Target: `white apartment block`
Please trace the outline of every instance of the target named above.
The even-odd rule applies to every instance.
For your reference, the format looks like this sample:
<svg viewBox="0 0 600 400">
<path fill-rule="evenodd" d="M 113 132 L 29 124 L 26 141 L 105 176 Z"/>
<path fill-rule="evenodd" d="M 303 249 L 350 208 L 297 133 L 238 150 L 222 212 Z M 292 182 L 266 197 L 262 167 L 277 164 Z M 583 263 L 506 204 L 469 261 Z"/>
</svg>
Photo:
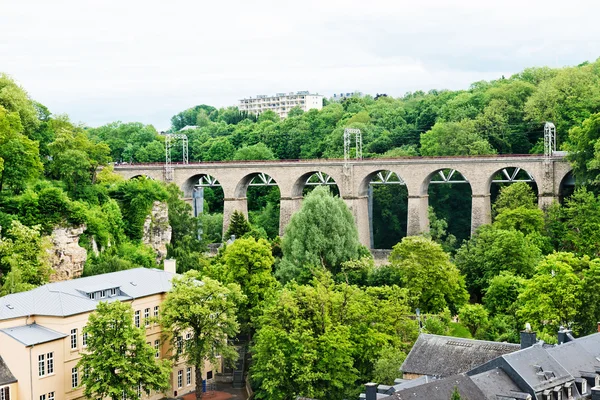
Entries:
<svg viewBox="0 0 600 400">
<path fill-rule="evenodd" d="M 241 99 L 237 109 L 258 115 L 267 110 L 271 110 L 278 114 L 281 118 L 286 118 L 290 110 L 295 107 L 299 107 L 305 112 L 311 109 L 322 109 L 324 96 L 317 94 L 311 94 L 307 91 L 297 91 L 299 92 L 279 93 L 273 96 L 257 95 L 254 99 L 253 97 Z"/>
</svg>

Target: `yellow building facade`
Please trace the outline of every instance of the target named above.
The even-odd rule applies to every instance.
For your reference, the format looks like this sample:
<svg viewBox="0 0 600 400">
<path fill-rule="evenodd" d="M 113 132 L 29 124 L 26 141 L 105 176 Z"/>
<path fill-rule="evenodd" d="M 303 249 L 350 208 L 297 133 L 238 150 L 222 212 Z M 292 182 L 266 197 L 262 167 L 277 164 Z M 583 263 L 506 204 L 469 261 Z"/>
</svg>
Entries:
<svg viewBox="0 0 600 400">
<path fill-rule="evenodd" d="M 147 343 L 155 348 L 157 359 L 171 358 L 172 352 L 169 343 L 163 343 L 160 326 L 150 320 L 160 315 L 160 307 L 171 287 L 170 281 L 174 273 L 156 269 L 140 268 L 90 277 L 48 284 L 30 291 L 0 297 L 0 400 L 71 400 L 84 398 L 81 385 L 82 371 L 75 367 L 86 348 L 86 338 L 82 331 L 99 301 L 120 301 L 130 303 L 134 311 L 134 324 L 145 330 Z M 195 368 L 181 359 L 172 366 L 171 389 L 163 393 L 140 394 L 141 398 L 155 400 L 167 397 L 177 397 L 193 391 L 195 387 Z M 203 379 L 211 380 L 221 367 L 206 362 L 202 372 Z"/>
</svg>

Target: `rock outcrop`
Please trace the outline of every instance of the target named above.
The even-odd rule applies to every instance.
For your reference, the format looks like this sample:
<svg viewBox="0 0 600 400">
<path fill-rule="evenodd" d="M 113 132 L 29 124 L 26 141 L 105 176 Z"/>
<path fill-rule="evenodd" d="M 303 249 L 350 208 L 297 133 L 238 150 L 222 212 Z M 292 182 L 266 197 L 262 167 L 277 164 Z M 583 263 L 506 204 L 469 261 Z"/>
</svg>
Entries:
<svg viewBox="0 0 600 400">
<path fill-rule="evenodd" d="M 87 257 L 87 251 L 83 247 L 79 246 L 79 238 L 86 228 L 84 225 L 79 227 L 55 228 L 50 237 L 52 247 L 48 250 L 50 262 L 54 271 L 50 278 L 50 282 L 73 279 L 81 276 Z"/>
<path fill-rule="evenodd" d="M 166 244 L 170 243 L 172 233 L 172 229 L 169 224 L 168 211 L 168 205 L 164 202 L 155 201 L 151 211 L 145 221 L 143 229 L 143 242 L 153 248 L 157 254 L 157 263 L 161 263 L 166 258 L 167 252 Z"/>
</svg>

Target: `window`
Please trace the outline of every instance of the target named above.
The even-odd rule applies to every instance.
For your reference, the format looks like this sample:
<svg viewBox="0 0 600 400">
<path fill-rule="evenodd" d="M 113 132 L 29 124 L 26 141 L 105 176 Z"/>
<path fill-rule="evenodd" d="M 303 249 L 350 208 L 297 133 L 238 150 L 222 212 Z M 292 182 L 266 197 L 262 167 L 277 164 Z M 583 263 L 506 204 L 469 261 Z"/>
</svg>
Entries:
<svg viewBox="0 0 600 400">
<path fill-rule="evenodd" d="M 77 329 L 72 329 L 71 332 L 70 341 L 71 349 L 76 349 L 77 347 Z"/>
<path fill-rule="evenodd" d="M 10 400 L 10 388 L 7 386 L 0 388 L 0 400 Z"/>
<path fill-rule="evenodd" d="M 46 357 L 47 359 L 47 374 L 53 374 L 54 372 L 54 367 L 53 352 L 49 352 L 51 353 L 47 353 Z"/>
<path fill-rule="evenodd" d="M 75 366 L 73 369 L 72 367 L 72 388 L 77 388 L 79 383 L 78 380 L 78 370 Z"/>
<path fill-rule="evenodd" d="M 178 388 L 182 388 L 183 384 L 183 370 L 179 370 L 178 372 L 178 376 L 177 381 Z"/>
<path fill-rule="evenodd" d="M 192 369 L 191 367 L 187 367 L 186 372 L 186 384 L 187 386 L 191 385 L 192 379 Z"/>
<path fill-rule="evenodd" d="M 190 340 L 191 338 L 191 333 L 189 332 L 187 333 L 186 334 L 186 340 Z"/>
<path fill-rule="evenodd" d="M 146 308 L 144 311 L 144 317 L 145 327 L 149 327 L 150 325 L 150 320 L 149 322 L 150 314 L 150 308 Z"/>
<path fill-rule="evenodd" d="M 212 370 L 210 371 L 208 371 L 207 374 L 207 380 L 209 380 L 213 378 L 213 374 Z"/>
<path fill-rule="evenodd" d="M 138 384 L 137 391 L 137 398 L 141 398 L 142 388 L 141 389 L 141 384 L 142 383 Z"/>
<path fill-rule="evenodd" d="M 44 395 L 40 395 L 40 400 L 46 400 L 46 394 L 42 394 Z"/>
<path fill-rule="evenodd" d="M 38 368 L 39 376 L 45 376 L 45 354 L 42 354 L 38 356 Z"/>
<path fill-rule="evenodd" d="M 84 332 L 82 336 L 82 346 L 87 346 L 88 334 L 87 332 Z"/>
<path fill-rule="evenodd" d="M 55 392 L 50 392 L 48 395 L 48 400 L 55 400 Z"/>
<path fill-rule="evenodd" d="M 105 298 L 106 296 L 106 290 L 102 290 L 101 292 L 100 290 L 100 298 Z"/>
<path fill-rule="evenodd" d="M 157 318 L 159 317 L 159 306 L 155 306 L 154 309 L 154 317 Z"/>
<path fill-rule="evenodd" d="M 109 290 L 110 296 L 116 296 L 117 294 L 117 288 L 113 288 Z"/>
<path fill-rule="evenodd" d="M 177 339 L 177 354 L 181 354 L 183 347 L 183 340 L 182 336 L 178 336 Z"/>
<path fill-rule="evenodd" d="M 134 323 L 137 328 L 141 327 L 140 326 L 140 311 L 138 310 L 135 311 L 134 319 Z"/>
<path fill-rule="evenodd" d="M 155 358 L 159 358 L 160 356 L 160 344 L 159 340 L 155 340 L 154 344 L 155 352 Z"/>
</svg>

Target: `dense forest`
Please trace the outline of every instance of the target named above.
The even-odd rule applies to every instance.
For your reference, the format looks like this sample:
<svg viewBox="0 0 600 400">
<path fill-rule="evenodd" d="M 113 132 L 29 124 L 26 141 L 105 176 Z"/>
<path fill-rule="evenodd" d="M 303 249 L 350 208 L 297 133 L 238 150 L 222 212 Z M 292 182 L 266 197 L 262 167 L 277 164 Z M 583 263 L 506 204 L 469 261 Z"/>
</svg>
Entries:
<svg viewBox="0 0 600 400">
<path fill-rule="evenodd" d="M 240 287 L 245 299 L 238 304 L 239 340 L 250 343 L 252 356 L 251 379 L 257 398 L 285 400 L 301 396 L 334 399 L 354 398 L 364 381 L 391 382 L 421 328 L 425 332 L 516 342 L 519 331 L 528 321 L 543 339 L 551 343 L 559 326 L 569 326 L 578 336 L 595 331 L 600 315 L 600 187 L 600 61 L 562 69 L 530 68 L 509 78 L 474 83 L 468 90 L 417 92 L 398 98 L 384 95 L 348 98 L 342 102 L 325 102 L 323 109 L 306 112 L 296 109 L 283 121 L 270 111 L 254 117 L 231 107 L 223 110 L 201 104 L 173 116 L 171 132 L 187 126 L 191 161 L 257 160 L 343 157 L 342 134 L 345 127 L 362 129 L 366 157 L 387 157 L 535 153 L 542 152 L 543 125 L 547 120 L 555 123 L 561 148 L 568 151 L 576 183 L 574 192 L 545 211 L 537 208 L 536 191 L 526 182 L 493 188 L 493 221 L 469 237 L 470 189 L 464 184 L 430 185 L 430 232 L 427 236 L 406 237 L 406 191 L 401 185 L 377 186 L 373 193 L 376 248 L 393 248 L 387 265 L 376 267 L 367 249 L 360 245 L 350 211 L 333 189 L 317 188 L 309 192 L 282 238 L 278 237 L 278 188 L 261 186 L 248 191 L 250 220 L 234 213 L 228 233 L 239 238 L 220 249 L 216 257 L 206 257 L 207 244 L 222 241 L 222 190 L 205 189 L 206 212 L 194 218 L 178 187 L 143 178 L 126 181 L 112 171 L 111 163 L 161 162 L 164 158 L 164 137 L 148 124 L 116 122 L 95 128 L 73 124 L 66 115 L 56 115 L 32 98 L 7 75 L 0 76 L 0 295 L 19 292 L 47 282 L 52 271 L 47 256 L 48 236 L 56 226 L 86 226 L 79 243 L 89 251 L 84 276 L 156 264 L 156 253 L 141 240 L 144 222 L 155 200 L 167 203 L 173 233 L 167 256 L 177 259 L 178 272 L 196 270 L 204 277 Z M 413 315 L 418 307 L 423 315 L 419 323 Z M 174 146 L 173 161 L 182 156 Z"/>
</svg>

